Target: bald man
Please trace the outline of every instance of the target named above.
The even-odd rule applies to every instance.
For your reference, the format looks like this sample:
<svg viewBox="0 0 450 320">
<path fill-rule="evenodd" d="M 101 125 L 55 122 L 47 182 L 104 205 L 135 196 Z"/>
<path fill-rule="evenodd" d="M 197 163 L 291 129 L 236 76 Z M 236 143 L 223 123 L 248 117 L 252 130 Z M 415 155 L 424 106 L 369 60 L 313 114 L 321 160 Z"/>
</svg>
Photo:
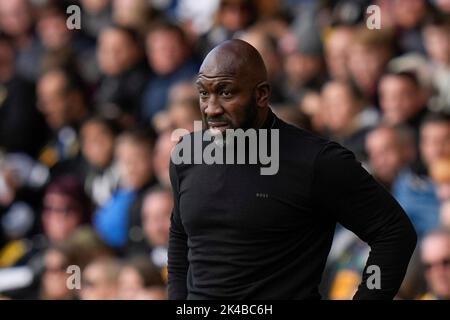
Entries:
<svg viewBox="0 0 450 320">
<path fill-rule="evenodd" d="M 370 245 L 372 250 L 355 299 L 393 299 L 400 285 L 416 243 L 416 234 L 409 220 L 397 202 L 363 169 L 352 153 L 339 145 L 287 124 L 275 116 L 269 106 L 270 90 L 263 61 L 257 50 L 242 40 L 232 40 L 220 44 L 207 55 L 200 69 L 196 83 L 200 98 L 200 107 L 206 127 L 226 136 L 232 129 L 277 131 L 279 135 L 278 148 L 272 149 L 279 152 L 279 171 L 272 175 L 261 175 L 259 170 L 263 163 L 227 164 L 195 164 L 171 162 L 170 173 L 174 196 L 174 208 L 172 212 L 168 258 L 169 284 L 170 299 L 321 299 L 318 288 L 332 241 L 335 227 L 338 222 L 355 233 Z M 256 146 L 247 145 L 243 148 L 251 148 Z"/>
</svg>

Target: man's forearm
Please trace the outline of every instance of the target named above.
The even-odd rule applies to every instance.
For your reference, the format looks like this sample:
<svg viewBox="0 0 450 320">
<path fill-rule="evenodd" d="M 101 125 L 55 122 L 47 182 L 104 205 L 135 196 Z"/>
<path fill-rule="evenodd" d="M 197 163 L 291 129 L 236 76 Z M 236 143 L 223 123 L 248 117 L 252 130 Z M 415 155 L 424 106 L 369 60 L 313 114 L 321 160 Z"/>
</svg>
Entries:
<svg viewBox="0 0 450 320">
<path fill-rule="evenodd" d="M 393 299 L 397 293 L 400 287 L 407 269 L 409 262 L 415 248 L 417 240 L 417 235 L 411 223 L 402 210 L 395 213 L 395 221 L 384 227 L 377 233 L 376 238 L 368 242 L 371 248 L 371 252 L 363 272 L 362 281 L 354 298 L 358 300 L 366 299 L 368 300 Z"/>
</svg>

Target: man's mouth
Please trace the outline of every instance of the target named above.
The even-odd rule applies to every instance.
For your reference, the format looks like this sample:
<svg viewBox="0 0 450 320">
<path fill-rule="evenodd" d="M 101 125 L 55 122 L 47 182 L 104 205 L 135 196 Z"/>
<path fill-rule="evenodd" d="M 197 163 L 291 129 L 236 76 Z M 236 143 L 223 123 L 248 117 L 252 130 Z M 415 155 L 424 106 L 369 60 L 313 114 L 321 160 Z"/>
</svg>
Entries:
<svg viewBox="0 0 450 320">
<path fill-rule="evenodd" d="M 208 121 L 208 127 L 213 131 L 219 131 L 223 133 L 226 129 L 230 129 L 231 128 L 228 122 Z"/>
</svg>

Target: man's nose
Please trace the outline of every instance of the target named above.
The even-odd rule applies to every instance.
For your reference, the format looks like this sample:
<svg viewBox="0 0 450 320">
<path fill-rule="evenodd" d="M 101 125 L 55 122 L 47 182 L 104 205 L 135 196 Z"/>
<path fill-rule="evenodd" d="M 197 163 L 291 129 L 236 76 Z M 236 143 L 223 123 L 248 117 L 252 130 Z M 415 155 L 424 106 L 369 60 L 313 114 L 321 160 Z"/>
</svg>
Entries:
<svg viewBox="0 0 450 320">
<path fill-rule="evenodd" d="M 210 117 L 212 117 L 223 114 L 224 111 L 217 98 L 213 95 L 209 99 L 207 107 L 205 110 L 205 113 Z"/>
</svg>

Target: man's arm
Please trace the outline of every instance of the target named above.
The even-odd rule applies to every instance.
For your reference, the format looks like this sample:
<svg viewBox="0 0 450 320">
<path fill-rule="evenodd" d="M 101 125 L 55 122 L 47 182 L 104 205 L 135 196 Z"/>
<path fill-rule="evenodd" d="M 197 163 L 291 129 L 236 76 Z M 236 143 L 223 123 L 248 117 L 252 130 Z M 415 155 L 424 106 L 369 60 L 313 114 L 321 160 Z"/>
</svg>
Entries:
<svg viewBox="0 0 450 320">
<path fill-rule="evenodd" d="M 397 293 L 402 282 L 411 256 L 416 244 L 417 238 L 414 228 L 403 210 L 390 194 L 380 185 L 361 166 L 352 153 L 336 143 L 330 142 L 322 149 L 315 162 L 314 178 L 312 190 L 315 201 L 325 215 L 334 219 L 370 245 L 371 251 L 362 276 L 362 281 L 353 299 L 393 299 Z M 367 280 L 374 273 L 366 271 L 369 266 L 379 267 L 381 279 L 381 288 L 368 289 Z"/>
<path fill-rule="evenodd" d="M 171 217 L 171 222 L 168 255 L 168 287 L 169 299 L 174 300 L 183 300 L 187 298 L 187 286 L 186 282 L 187 278 L 187 272 L 189 264 L 187 258 L 188 251 L 187 242 L 187 236 L 181 221 L 179 209 L 179 183 L 175 165 L 171 161 L 170 168 L 170 177 L 172 186 L 174 206 Z"/>
</svg>

